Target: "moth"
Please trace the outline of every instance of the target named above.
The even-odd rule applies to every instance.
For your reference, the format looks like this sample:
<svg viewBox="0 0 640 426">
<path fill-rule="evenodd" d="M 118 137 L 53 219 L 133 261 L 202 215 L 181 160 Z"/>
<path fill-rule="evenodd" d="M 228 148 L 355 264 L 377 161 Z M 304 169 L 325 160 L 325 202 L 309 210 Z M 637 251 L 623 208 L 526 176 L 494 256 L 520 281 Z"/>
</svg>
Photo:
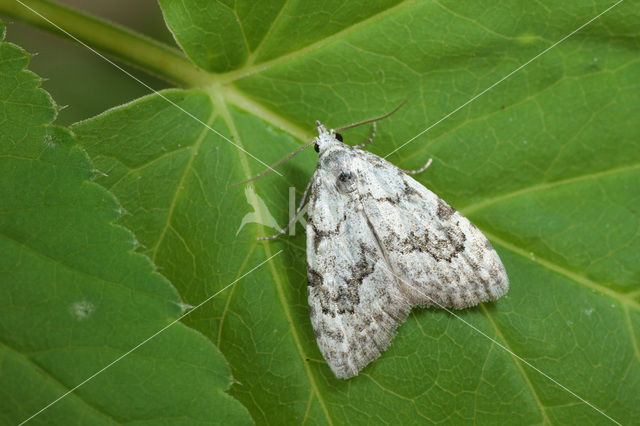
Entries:
<svg viewBox="0 0 640 426">
<path fill-rule="evenodd" d="M 301 204 L 309 193 L 306 231 L 308 294 L 310 317 L 319 349 L 336 377 L 346 379 L 355 376 L 389 346 L 399 324 L 403 322 L 413 307 L 465 308 L 498 298 L 507 292 L 509 283 L 505 269 L 498 255 L 484 235 L 467 219 L 408 174 L 425 170 L 405 171 L 380 157 L 361 149 L 375 137 L 375 121 L 392 114 L 395 110 L 385 116 L 374 119 L 374 132 L 367 142 L 354 146 L 345 145 L 340 134 L 316 122 L 318 136 L 306 146 L 313 144 L 318 155 L 318 162 Z"/>
</svg>

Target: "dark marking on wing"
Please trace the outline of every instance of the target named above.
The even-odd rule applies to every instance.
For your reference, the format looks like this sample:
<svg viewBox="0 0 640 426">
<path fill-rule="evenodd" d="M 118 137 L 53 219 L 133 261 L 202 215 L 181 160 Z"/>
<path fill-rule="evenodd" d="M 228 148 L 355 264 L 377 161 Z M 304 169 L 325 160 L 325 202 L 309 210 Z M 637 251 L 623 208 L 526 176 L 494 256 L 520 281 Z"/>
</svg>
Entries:
<svg viewBox="0 0 640 426">
<path fill-rule="evenodd" d="M 337 313 L 341 315 L 348 313 L 353 314 L 355 311 L 355 307 L 360 304 L 360 296 L 358 287 L 350 286 L 341 286 L 337 289 L 337 293 L 334 299 L 335 304 L 337 309 Z"/>
<path fill-rule="evenodd" d="M 332 340 L 341 343 L 344 341 L 344 335 L 342 331 L 338 329 L 331 329 L 325 321 L 321 320 L 315 328 L 314 326 L 314 332 L 316 339 L 320 338 L 322 336 L 327 336 Z"/>
<path fill-rule="evenodd" d="M 317 227 L 313 220 L 313 217 L 309 215 L 307 219 L 307 223 L 313 230 L 314 237 L 313 238 L 314 249 L 317 253 L 319 244 L 326 238 L 338 235 L 339 231 L 339 223 L 335 229 L 327 231 L 321 230 Z"/>
<path fill-rule="evenodd" d="M 307 264 L 308 285 L 310 287 L 314 287 L 318 286 L 322 284 L 322 276 L 317 271 L 313 269 L 308 265 Z"/>
<path fill-rule="evenodd" d="M 329 231 L 321 231 L 317 229 L 313 224 L 312 226 L 314 230 L 314 249 L 317 253 L 319 244 L 326 238 L 338 235 L 339 231 L 337 227 L 336 229 Z"/>
<path fill-rule="evenodd" d="M 432 256 L 435 260 L 439 261 L 443 260 L 450 262 L 460 253 L 465 250 L 465 243 L 466 237 L 457 227 L 448 227 L 443 230 L 447 238 L 445 239 L 435 235 L 431 235 L 426 229 L 420 234 L 416 234 L 415 232 L 411 232 L 409 236 L 400 242 L 403 254 L 413 251 L 417 251 L 423 253 L 427 253 Z"/>
<path fill-rule="evenodd" d="M 437 215 L 439 219 L 445 221 L 449 219 L 456 211 L 455 209 L 454 209 L 441 199 L 439 197 L 437 200 L 438 207 L 437 205 Z"/>
<path fill-rule="evenodd" d="M 412 187 L 407 181 L 407 177 L 405 173 L 401 171 L 401 175 L 404 186 L 403 192 L 403 196 L 407 197 L 408 198 L 412 196 L 415 196 L 422 199 L 422 194 Z"/>
<path fill-rule="evenodd" d="M 317 297 L 318 296 L 322 313 L 325 315 L 332 316 L 330 317 L 335 318 L 336 313 L 334 308 L 329 303 L 332 299 L 328 290 L 323 284 L 319 286 L 313 289 L 318 293 Z"/>
<path fill-rule="evenodd" d="M 375 265 L 371 260 L 378 257 L 374 251 L 374 249 L 370 247 L 365 243 L 361 241 L 360 246 L 359 260 L 352 268 L 352 277 L 347 281 L 347 285 L 360 288 L 365 278 L 369 276 L 375 270 Z"/>
<path fill-rule="evenodd" d="M 465 245 L 466 237 L 463 231 L 462 232 L 458 221 L 455 227 L 450 227 L 445 229 L 445 233 L 449 241 L 454 247 L 456 253 L 459 253 L 465 250 Z"/>
<path fill-rule="evenodd" d="M 374 249 L 368 246 L 363 242 L 360 242 L 360 248 L 358 261 L 354 265 L 350 267 L 350 274 L 346 277 L 342 277 L 346 285 L 338 287 L 334 301 L 336 305 L 338 314 L 350 313 L 354 313 L 356 308 L 360 303 L 360 288 L 367 277 L 374 272 L 375 264 L 370 261 L 375 258 Z"/>
</svg>

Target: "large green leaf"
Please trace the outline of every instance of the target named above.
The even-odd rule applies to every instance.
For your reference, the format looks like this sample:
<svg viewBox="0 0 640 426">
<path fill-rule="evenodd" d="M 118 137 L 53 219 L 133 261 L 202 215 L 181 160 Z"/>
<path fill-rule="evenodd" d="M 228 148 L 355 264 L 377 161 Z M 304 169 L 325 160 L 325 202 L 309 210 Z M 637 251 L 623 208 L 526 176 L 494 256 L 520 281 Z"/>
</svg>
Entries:
<svg viewBox="0 0 640 426">
<path fill-rule="evenodd" d="M 186 303 L 196 304 L 281 248 L 285 252 L 185 320 L 210 338 L 225 355 L 238 382 L 231 389 L 259 423 L 401 423 L 424 422 L 469 423 L 606 423 L 607 417 L 575 397 L 574 392 L 618 422 L 630 423 L 640 415 L 636 392 L 640 386 L 640 235 L 640 181 L 640 82 L 638 2 L 626 0 L 494 87 L 495 83 L 612 5 L 613 1 L 568 2 L 394 2 L 326 1 L 319 5 L 301 1 L 277 2 L 160 1 L 166 20 L 182 48 L 200 67 L 212 72 L 209 85 L 199 89 L 166 91 L 116 109 L 72 127 L 104 176 L 96 179 L 118 197 L 129 214 L 119 222 L 133 231 L 147 253 L 177 287 Z M 315 153 L 308 151 L 280 168 L 283 177 L 272 174 L 247 188 L 227 186 L 265 169 L 242 149 L 269 164 L 311 139 L 316 118 L 334 127 L 387 112 L 407 97 L 410 104 L 379 125 L 378 137 L 369 150 L 385 156 L 434 123 L 439 124 L 388 157 L 402 168 L 416 168 L 433 156 L 434 164 L 417 178 L 474 221 L 499 251 L 511 280 L 511 291 L 497 302 L 457 313 L 461 318 L 525 360 L 519 359 L 453 316 L 438 310 L 415 310 L 383 356 L 347 382 L 334 377 L 318 351 L 308 317 L 303 232 L 265 243 L 254 240 L 275 230 L 249 222 L 238 232 L 243 218 L 255 208 L 254 221 L 268 223 L 269 211 L 282 226 L 288 220 L 288 186 L 297 188 L 299 197 L 315 166 Z M 344 133 L 346 141 L 358 143 L 370 129 L 362 128 Z M 232 140 L 236 147 L 194 120 L 192 115 Z M 451 116 L 447 115 L 490 86 L 490 90 Z"/>
<path fill-rule="evenodd" d="M 0 42 L 0 278 L 0 424 L 14 424 L 27 419 L 176 319 L 185 309 L 172 284 L 157 272 L 148 258 L 134 251 L 137 243 L 129 231 L 113 223 L 121 215 L 121 208 L 112 195 L 92 181 L 94 170 L 85 152 L 76 146 L 73 136 L 67 130 L 49 125 L 56 115 L 56 107 L 49 95 L 39 88 L 40 78 L 25 69 L 29 56 L 14 44 Z M 224 391 L 232 384 L 229 369 L 222 355 L 203 335 L 177 322 L 34 418 L 34 422 L 45 424 L 68 424 L 163 423 L 180 424 L 230 422 L 251 423 L 246 409 Z M 4 38 L 3 25 L 0 29 L 0 41 Z"/>
<path fill-rule="evenodd" d="M 639 110 L 637 46 L 630 6 L 623 4 L 537 61 L 391 157 L 399 166 L 414 167 L 432 155 L 436 162 L 420 179 L 465 213 L 488 234 L 502 255 L 513 284 L 508 296 L 494 304 L 459 313 L 465 319 L 619 421 L 628 422 L 638 414 L 634 402 L 639 376 L 635 330 L 638 323 L 638 171 L 638 126 L 632 118 Z M 196 303 L 256 261 L 284 247 L 286 253 L 193 317 L 190 323 L 220 345 L 240 383 L 233 389 L 259 422 L 281 422 L 294 419 L 316 422 L 408 421 L 506 421 L 530 422 L 607 421 L 600 414 L 451 316 L 435 310 L 418 311 L 402 326 L 390 349 L 358 377 L 346 382 L 334 379 L 318 353 L 307 316 L 302 235 L 260 245 L 253 238 L 271 231 L 250 224 L 235 237 L 243 215 L 251 211 L 242 188 L 226 187 L 264 168 L 156 95 L 82 123 L 74 128 L 101 170 L 109 175 L 100 181 L 118 195 L 132 215 L 124 218 L 189 303 Z M 341 28 L 316 27 L 318 11 L 287 3 L 277 14 L 265 14 L 258 24 L 243 16 L 241 4 L 224 24 L 243 27 L 245 34 L 221 31 L 219 46 L 193 30 L 205 26 L 220 4 L 202 5 L 166 2 L 165 17 L 190 57 L 208 57 L 207 69 L 231 71 L 211 91 L 167 92 L 169 98 L 268 163 L 294 149 L 296 141 L 272 125 L 308 140 L 316 117 L 335 126 L 384 112 L 408 95 L 411 104 L 384 123 L 372 150 L 384 155 L 610 5 L 604 2 L 572 8 L 512 5 L 503 8 L 431 3 L 404 3 L 390 9 L 374 10 L 369 16 L 342 14 L 327 4 L 324 13 L 341 21 Z M 289 184 L 302 190 L 313 168 L 313 152 L 282 167 L 285 179 L 273 176 L 256 183 L 256 191 L 281 224 L 286 221 Z M 247 42 L 245 52 L 231 61 L 219 52 Z M 290 27 L 302 32 L 302 37 L 282 38 Z M 198 23 L 190 26 L 187 11 L 198 11 Z"/>
</svg>

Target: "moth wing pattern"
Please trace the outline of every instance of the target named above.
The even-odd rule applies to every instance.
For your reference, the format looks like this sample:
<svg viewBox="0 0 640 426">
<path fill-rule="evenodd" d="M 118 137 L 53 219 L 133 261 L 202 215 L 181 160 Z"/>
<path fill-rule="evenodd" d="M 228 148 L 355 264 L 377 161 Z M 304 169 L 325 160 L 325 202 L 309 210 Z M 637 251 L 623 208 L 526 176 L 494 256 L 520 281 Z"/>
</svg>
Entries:
<svg viewBox="0 0 640 426">
<path fill-rule="evenodd" d="M 374 231 L 380 240 L 386 256 L 411 306 L 434 306 L 461 309 L 499 298 L 508 291 L 509 283 L 505 269 L 498 255 L 488 240 L 470 221 L 425 187 L 391 163 L 369 152 L 358 150 L 357 154 L 368 167 L 359 167 L 359 190 L 364 211 Z"/>
<path fill-rule="evenodd" d="M 411 308 L 405 296 L 397 292 L 399 287 L 385 262 L 383 254 L 363 214 L 357 211 L 358 200 L 349 195 L 336 191 L 325 178 L 323 170 L 317 169 L 313 176 L 312 189 L 307 212 L 307 264 L 310 317 L 320 351 L 337 377 L 346 378 L 354 376 L 386 348 L 394 335 L 397 325 L 404 320 Z"/>
<path fill-rule="evenodd" d="M 312 178 L 312 189 L 307 212 L 307 256 L 310 315 L 319 348 L 337 377 L 346 378 L 354 376 L 388 346 L 398 325 L 405 320 L 412 307 L 433 305 L 460 309 L 498 298 L 508 290 L 508 279 L 502 263 L 486 237 L 470 222 L 437 196 L 392 164 L 373 154 L 343 145 L 338 151 L 344 168 L 355 177 L 355 190 L 346 193 L 336 190 L 336 177 L 319 165 Z"/>
</svg>

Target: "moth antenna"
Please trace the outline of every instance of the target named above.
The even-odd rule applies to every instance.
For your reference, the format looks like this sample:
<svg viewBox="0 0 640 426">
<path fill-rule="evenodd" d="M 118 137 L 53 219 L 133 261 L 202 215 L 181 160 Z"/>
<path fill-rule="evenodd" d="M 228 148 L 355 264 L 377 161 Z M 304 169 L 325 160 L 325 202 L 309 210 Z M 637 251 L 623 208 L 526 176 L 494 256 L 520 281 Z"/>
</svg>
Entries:
<svg viewBox="0 0 640 426">
<path fill-rule="evenodd" d="M 355 148 L 362 148 L 373 142 L 374 137 L 376 136 L 377 126 L 376 122 L 374 120 L 372 127 L 372 131 L 371 135 L 365 142 L 355 145 L 352 146 Z"/>
<path fill-rule="evenodd" d="M 315 139 L 301 147 L 283 159 L 274 164 L 268 169 L 261 173 L 247 180 L 229 185 L 229 188 L 245 184 L 258 179 L 262 177 L 270 172 L 275 168 L 287 161 L 308 147 L 315 143 Z"/>
<path fill-rule="evenodd" d="M 408 174 L 418 174 L 422 172 L 428 168 L 431 164 L 432 162 L 432 158 L 429 158 L 429 159 L 421 168 L 413 170 L 410 170 L 400 169 L 404 172 Z"/>
<path fill-rule="evenodd" d="M 375 122 L 386 118 L 392 115 L 393 114 L 408 102 L 407 98 L 401 103 L 396 107 L 396 108 L 389 112 L 381 116 L 380 116 L 370 119 L 352 124 L 335 130 L 336 132 L 341 131 L 362 125 L 372 122 Z"/>
</svg>

